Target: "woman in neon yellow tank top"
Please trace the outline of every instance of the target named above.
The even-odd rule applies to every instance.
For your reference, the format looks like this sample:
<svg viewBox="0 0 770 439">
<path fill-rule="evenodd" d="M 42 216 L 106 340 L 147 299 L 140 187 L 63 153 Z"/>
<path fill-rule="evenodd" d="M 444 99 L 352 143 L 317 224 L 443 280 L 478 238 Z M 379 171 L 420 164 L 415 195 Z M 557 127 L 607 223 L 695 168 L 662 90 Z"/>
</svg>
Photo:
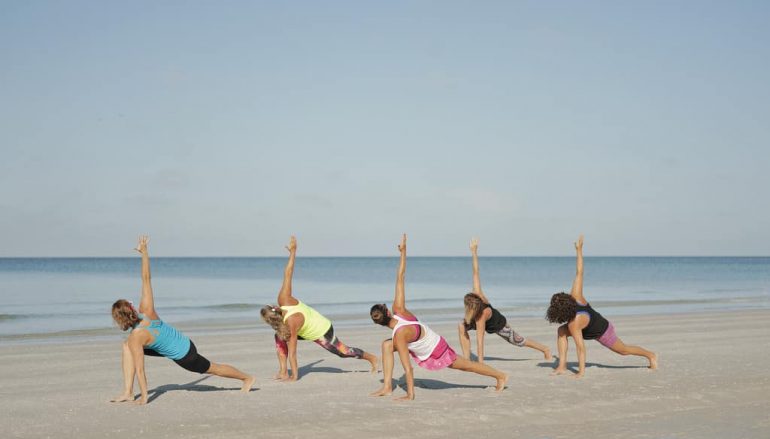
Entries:
<svg viewBox="0 0 770 439">
<path fill-rule="evenodd" d="M 298 372 L 296 352 L 297 342 L 300 339 L 313 341 L 328 351 L 342 358 L 355 358 L 367 360 L 371 365 L 371 372 L 376 374 L 378 358 L 374 355 L 353 347 L 349 347 L 342 343 L 335 335 L 331 321 L 312 308 L 292 296 L 292 280 L 296 254 L 296 238 L 292 236 L 289 243 L 286 247 L 289 252 L 289 259 L 285 269 L 283 284 L 278 295 L 278 306 L 268 305 L 262 308 L 261 313 L 262 319 L 276 331 L 275 338 L 276 349 L 279 362 L 279 371 L 275 378 L 281 380 L 294 381 L 298 380 Z M 288 371 L 287 361 L 291 366 L 291 375 Z"/>
</svg>

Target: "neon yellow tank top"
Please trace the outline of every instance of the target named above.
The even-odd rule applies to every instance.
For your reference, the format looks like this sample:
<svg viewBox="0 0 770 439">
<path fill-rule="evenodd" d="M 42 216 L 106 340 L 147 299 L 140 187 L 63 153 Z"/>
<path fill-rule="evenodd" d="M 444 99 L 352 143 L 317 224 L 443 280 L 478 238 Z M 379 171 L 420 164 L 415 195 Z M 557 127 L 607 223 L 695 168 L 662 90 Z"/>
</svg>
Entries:
<svg viewBox="0 0 770 439">
<path fill-rule="evenodd" d="M 330 320 L 325 317 L 317 311 L 300 301 L 297 305 L 289 306 L 280 306 L 286 312 L 282 321 L 286 322 L 288 317 L 296 313 L 302 314 L 304 318 L 304 322 L 297 335 L 303 339 L 313 341 L 322 338 L 332 325 Z"/>
</svg>

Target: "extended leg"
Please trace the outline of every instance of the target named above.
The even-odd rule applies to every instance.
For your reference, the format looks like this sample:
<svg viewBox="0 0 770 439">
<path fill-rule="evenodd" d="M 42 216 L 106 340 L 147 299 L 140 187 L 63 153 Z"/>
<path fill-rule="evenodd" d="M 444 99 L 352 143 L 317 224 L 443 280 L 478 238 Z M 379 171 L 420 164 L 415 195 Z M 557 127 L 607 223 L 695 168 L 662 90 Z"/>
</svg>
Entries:
<svg viewBox="0 0 770 439">
<path fill-rule="evenodd" d="M 223 377 L 237 379 L 242 381 L 243 385 L 241 389 L 242 392 L 249 392 L 255 381 L 255 377 L 246 374 L 232 366 L 225 364 L 218 364 L 212 362 L 209 368 L 206 372 L 207 373 Z"/>
<path fill-rule="evenodd" d="M 536 342 L 530 339 L 526 339 L 523 346 L 538 350 L 543 353 L 545 360 L 552 360 L 551 350 L 546 346 Z"/>
<path fill-rule="evenodd" d="M 543 345 L 532 340 L 526 339 L 515 331 L 507 324 L 503 329 L 497 332 L 498 335 L 513 345 L 520 347 L 527 347 L 541 351 L 543 353 L 546 360 L 552 360 L 550 349 Z"/>
<path fill-rule="evenodd" d="M 493 377 L 497 380 L 496 387 L 496 391 L 502 391 L 504 388 L 508 378 L 507 374 L 495 369 L 488 365 L 483 363 L 473 362 L 464 358 L 458 357 L 449 367 L 453 369 L 477 373 L 478 374 Z"/>
<path fill-rule="evenodd" d="M 383 340 L 382 347 L 383 379 L 383 386 L 377 391 L 370 394 L 370 396 L 384 396 L 392 394 L 392 378 L 394 366 L 394 348 L 392 339 Z"/>
<path fill-rule="evenodd" d="M 646 358 L 649 362 L 649 369 L 657 369 L 657 357 L 655 353 L 646 350 L 638 346 L 629 345 L 625 345 L 620 339 L 616 339 L 618 340 L 609 348 L 613 351 L 621 355 L 631 355 L 642 356 Z"/>
<path fill-rule="evenodd" d="M 354 347 L 349 347 L 343 343 L 333 334 L 333 330 L 330 330 L 324 337 L 316 340 L 314 342 L 328 351 L 342 358 L 353 358 L 364 359 L 370 362 L 372 373 L 376 373 L 378 360 L 376 356 Z"/>
</svg>

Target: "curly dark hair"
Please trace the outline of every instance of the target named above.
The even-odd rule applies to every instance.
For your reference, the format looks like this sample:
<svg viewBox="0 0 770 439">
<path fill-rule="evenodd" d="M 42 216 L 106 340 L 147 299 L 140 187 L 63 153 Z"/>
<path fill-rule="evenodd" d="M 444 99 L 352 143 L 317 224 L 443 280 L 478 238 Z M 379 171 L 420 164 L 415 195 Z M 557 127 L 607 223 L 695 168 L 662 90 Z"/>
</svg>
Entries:
<svg viewBox="0 0 770 439">
<path fill-rule="evenodd" d="M 563 292 L 553 294 L 550 305 L 546 313 L 546 319 L 551 323 L 566 323 L 575 318 L 577 311 L 577 302 L 572 296 Z"/>
<path fill-rule="evenodd" d="M 392 317 L 388 315 L 388 308 L 386 304 L 376 304 L 371 307 L 370 311 L 370 315 L 374 323 L 379 324 L 384 326 L 388 326 Z"/>
</svg>

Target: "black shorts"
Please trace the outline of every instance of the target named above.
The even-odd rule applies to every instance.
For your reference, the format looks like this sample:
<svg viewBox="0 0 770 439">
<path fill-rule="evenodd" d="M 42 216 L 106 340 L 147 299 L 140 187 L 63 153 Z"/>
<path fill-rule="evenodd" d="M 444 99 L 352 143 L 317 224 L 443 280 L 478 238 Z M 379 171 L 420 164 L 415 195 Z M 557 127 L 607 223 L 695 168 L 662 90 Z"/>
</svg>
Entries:
<svg viewBox="0 0 770 439">
<path fill-rule="evenodd" d="M 210 368 L 211 365 L 210 361 L 198 353 L 194 343 L 190 340 L 190 347 L 186 355 L 182 358 L 177 360 L 173 360 L 176 364 L 189 371 L 202 374 L 207 372 Z M 161 357 L 163 356 L 153 349 L 144 348 L 144 355 Z"/>
</svg>

